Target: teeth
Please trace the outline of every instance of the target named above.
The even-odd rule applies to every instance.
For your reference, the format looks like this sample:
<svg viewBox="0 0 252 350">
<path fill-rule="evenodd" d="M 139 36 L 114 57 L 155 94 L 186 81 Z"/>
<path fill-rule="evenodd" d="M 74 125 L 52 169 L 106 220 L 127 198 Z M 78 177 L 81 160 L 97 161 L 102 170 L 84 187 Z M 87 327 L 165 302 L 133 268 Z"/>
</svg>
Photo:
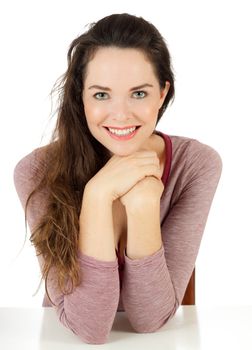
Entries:
<svg viewBox="0 0 252 350">
<path fill-rule="evenodd" d="M 109 131 L 114 134 L 119 135 L 127 135 L 133 132 L 136 128 L 137 127 L 133 127 L 129 129 L 120 130 L 116 129 L 113 129 L 109 128 Z"/>
</svg>

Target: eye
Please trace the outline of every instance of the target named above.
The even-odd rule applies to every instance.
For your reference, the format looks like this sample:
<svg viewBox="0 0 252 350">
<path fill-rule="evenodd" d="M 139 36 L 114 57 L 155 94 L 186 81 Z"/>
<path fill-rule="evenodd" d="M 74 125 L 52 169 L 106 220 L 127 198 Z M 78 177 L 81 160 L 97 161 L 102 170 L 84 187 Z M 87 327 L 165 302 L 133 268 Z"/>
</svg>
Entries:
<svg viewBox="0 0 252 350">
<path fill-rule="evenodd" d="M 147 96 L 147 93 L 144 91 L 137 91 L 132 94 L 138 99 L 141 99 Z"/>
<path fill-rule="evenodd" d="M 108 99 L 108 94 L 104 92 L 99 92 L 95 94 L 94 97 L 98 100 L 103 100 Z"/>
</svg>

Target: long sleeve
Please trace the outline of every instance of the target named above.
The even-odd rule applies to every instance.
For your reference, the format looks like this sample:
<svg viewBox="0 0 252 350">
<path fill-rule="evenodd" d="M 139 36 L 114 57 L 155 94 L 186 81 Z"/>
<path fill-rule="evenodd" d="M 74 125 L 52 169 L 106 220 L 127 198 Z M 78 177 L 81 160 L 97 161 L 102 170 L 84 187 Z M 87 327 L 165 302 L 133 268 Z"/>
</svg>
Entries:
<svg viewBox="0 0 252 350">
<path fill-rule="evenodd" d="M 70 329 L 81 338 L 84 342 L 94 344 L 101 344 L 107 342 L 117 310 L 119 298 L 119 284 L 118 261 L 101 261 L 92 257 L 85 255 L 79 251 L 78 258 L 80 269 L 81 284 L 70 294 L 64 295 L 57 289 L 57 277 L 55 272 L 52 268 L 49 273 L 48 284 L 49 295 L 56 306 L 54 306 L 60 321 L 65 326 Z M 38 149 L 22 159 L 16 166 L 14 172 L 14 181 L 17 192 L 23 208 L 25 208 L 25 204 L 29 194 L 39 180 L 40 174 L 43 167 L 43 162 L 41 162 L 41 153 L 42 149 Z M 40 192 L 33 197 L 28 207 L 27 221 L 31 232 L 45 210 L 47 194 L 45 190 Z M 43 262 L 43 257 L 37 256 L 41 267 Z"/>
<path fill-rule="evenodd" d="M 185 162 L 179 175 L 173 194 L 173 198 L 177 198 L 166 214 L 161 225 L 162 247 L 153 255 L 139 259 L 130 259 L 124 254 L 125 263 L 122 293 L 123 304 L 128 317 L 134 329 L 139 332 L 154 332 L 167 322 L 176 312 L 183 299 L 184 294 L 195 264 L 202 237 L 212 202 L 222 172 L 222 161 L 218 153 L 210 147 L 195 141 L 190 141 L 185 154 Z M 166 188 L 162 200 L 166 202 L 166 195 L 170 190 Z"/>
</svg>

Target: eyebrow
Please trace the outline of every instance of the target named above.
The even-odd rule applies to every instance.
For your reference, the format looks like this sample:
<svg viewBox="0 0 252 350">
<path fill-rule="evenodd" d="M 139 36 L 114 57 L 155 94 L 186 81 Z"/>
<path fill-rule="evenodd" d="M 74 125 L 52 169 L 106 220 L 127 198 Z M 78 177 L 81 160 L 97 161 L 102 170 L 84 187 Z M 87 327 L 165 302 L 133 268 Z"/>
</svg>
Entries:
<svg viewBox="0 0 252 350">
<path fill-rule="evenodd" d="M 112 90 L 108 87 L 104 87 L 99 85 L 93 85 L 88 88 L 89 89 L 96 89 L 106 91 L 110 91 Z M 130 91 L 137 90 L 147 87 L 153 87 L 153 85 L 147 83 L 145 84 L 144 84 L 131 88 Z"/>
</svg>

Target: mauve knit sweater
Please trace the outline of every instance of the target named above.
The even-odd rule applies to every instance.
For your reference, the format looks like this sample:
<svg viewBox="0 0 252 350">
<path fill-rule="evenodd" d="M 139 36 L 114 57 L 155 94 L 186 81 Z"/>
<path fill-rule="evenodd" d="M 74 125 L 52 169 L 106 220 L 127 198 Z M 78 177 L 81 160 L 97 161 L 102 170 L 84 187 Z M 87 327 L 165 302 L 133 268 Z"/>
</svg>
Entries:
<svg viewBox="0 0 252 350">
<path fill-rule="evenodd" d="M 130 323 L 136 332 L 154 332 L 164 325 L 175 313 L 182 301 L 188 283 L 193 270 L 210 209 L 222 171 L 222 159 L 215 149 L 194 139 L 180 136 L 169 136 L 159 131 L 155 132 L 165 139 L 166 151 L 166 161 L 162 178 L 164 189 L 160 203 L 160 222 L 162 237 L 162 247 L 152 255 L 137 259 L 130 259 L 124 254 L 123 258 L 117 255 L 116 261 L 102 261 L 82 253 L 78 250 L 78 260 L 80 267 L 81 283 L 70 295 L 64 295 L 57 289 L 57 277 L 53 268 L 49 274 L 48 287 L 49 294 L 56 306 L 53 306 L 59 318 L 60 322 L 80 337 L 84 342 L 94 344 L 102 344 L 108 341 L 110 332 L 117 311 L 125 311 Z M 36 149 L 19 161 L 14 170 L 14 181 L 19 198 L 24 208 L 28 195 L 37 183 L 44 168 L 43 162 L 44 146 Z M 46 191 L 42 191 L 33 197 L 28 208 L 28 224 L 31 232 L 43 213 L 46 205 Z M 51 306 L 49 301 L 45 295 L 43 306 Z M 41 255 L 38 259 L 41 267 L 43 262 Z"/>
</svg>

